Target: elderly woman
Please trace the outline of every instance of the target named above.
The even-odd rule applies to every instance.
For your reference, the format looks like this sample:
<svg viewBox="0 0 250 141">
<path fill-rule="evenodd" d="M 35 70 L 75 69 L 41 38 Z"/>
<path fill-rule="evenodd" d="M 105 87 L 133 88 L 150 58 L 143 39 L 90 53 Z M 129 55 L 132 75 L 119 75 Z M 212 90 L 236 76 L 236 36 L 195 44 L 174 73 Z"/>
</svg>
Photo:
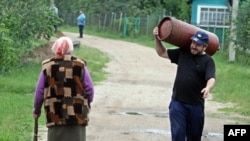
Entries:
<svg viewBox="0 0 250 141">
<path fill-rule="evenodd" d="M 72 55 L 73 49 L 73 44 L 70 38 L 66 37 L 62 37 L 55 41 L 52 47 L 52 50 L 55 56 L 42 62 L 42 69 L 40 73 L 39 78 L 37 82 L 34 100 L 34 106 L 33 117 L 38 119 L 41 113 L 41 108 L 43 104 L 46 117 L 46 125 L 48 128 L 48 141 L 86 141 L 86 127 L 88 123 L 88 114 L 90 109 L 90 105 L 93 100 L 94 92 L 94 88 L 92 80 L 86 65 L 85 61 L 82 60 Z"/>
</svg>

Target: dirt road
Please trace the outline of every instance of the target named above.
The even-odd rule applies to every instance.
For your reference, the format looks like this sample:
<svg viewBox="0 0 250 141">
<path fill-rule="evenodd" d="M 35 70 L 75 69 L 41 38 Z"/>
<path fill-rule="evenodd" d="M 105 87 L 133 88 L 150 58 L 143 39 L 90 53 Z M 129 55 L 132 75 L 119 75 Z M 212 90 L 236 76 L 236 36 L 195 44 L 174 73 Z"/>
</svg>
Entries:
<svg viewBox="0 0 250 141">
<path fill-rule="evenodd" d="M 171 64 L 169 60 L 160 58 L 156 53 L 154 49 L 142 46 L 137 44 L 121 41 L 85 35 L 83 39 L 77 38 L 78 34 L 70 33 L 63 33 L 74 40 L 82 41 L 81 43 L 98 49 L 109 54 L 112 59 L 105 70 L 110 73 L 110 75 L 107 80 L 95 86 L 95 97 L 90 115 L 90 122 L 87 128 L 87 140 L 92 141 L 171 141 L 170 129 L 168 115 L 168 105 L 170 100 L 172 87 L 174 81 L 176 66 Z M 206 115 L 203 139 L 203 141 L 223 141 L 223 125 L 229 123 L 233 124 L 236 122 L 224 116 L 224 114 L 217 111 L 217 109 L 228 105 L 214 102 L 210 99 L 206 100 Z M 40 125 L 39 131 L 40 141 L 46 141 L 46 129 L 44 126 Z"/>
</svg>

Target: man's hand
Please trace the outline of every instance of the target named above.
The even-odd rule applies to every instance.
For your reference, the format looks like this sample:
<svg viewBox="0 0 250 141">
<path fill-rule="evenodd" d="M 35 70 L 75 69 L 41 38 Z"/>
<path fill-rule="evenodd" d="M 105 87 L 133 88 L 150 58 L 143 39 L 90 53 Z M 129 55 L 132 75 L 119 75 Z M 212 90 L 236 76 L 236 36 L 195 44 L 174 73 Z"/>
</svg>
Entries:
<svg viewBox="0 0 250 141">
<path fill-rule="evenodd" d="M 159 34 L 159 28 L 157 27 L 156 26 L 153 30 L 153 35 L 158 36 Z"/>
<path fill-rule="evenodd" d="M 205 87 L 207 88 L 203 88 L 201 92 L 202 94 L 203 92 L 203 97 L 204 99 L 209 97 L 209 90 L 210 92 L 209 88 Z"/>
</svg>

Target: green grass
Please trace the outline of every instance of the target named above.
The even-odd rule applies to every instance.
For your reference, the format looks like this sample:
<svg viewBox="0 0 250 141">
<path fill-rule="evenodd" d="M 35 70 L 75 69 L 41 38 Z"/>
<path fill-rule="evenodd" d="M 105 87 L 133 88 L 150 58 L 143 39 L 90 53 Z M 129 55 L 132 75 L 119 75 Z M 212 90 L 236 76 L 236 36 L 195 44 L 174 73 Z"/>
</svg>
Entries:
<svg viewBox="0 0 250 141">
<path fill-rule="evenodd" d="M 32 104 L 34 87 L 35 83 L 35 79 L 37 79 L 37 72 L 39 69 L 38 65 L 33 63 L 29 64 L 24 64 L 17 69 L 17 68 L 5 74 L 5 76 L 0 76 L 0 100 L 1 98 L 0 107 L 0 141 L 15 141 L 28 140 L 27 137 L 31 137 L 33 119 L 32 116 Z"/>
<path fill-rule="evenodd" d="M 4 76 L 0 76 L 0 101 L 0 141 L 28 141 L 32 139 L 33 125 L 33 119 L 32 114 L 33 106 L 33 102 L 35 87 L 38 76 L 41 70 L 41 62 L 27 62 L 19 66 L 4 74 Z M 83 46 L 81 48 L 75 49 L 75 55 L 87 61 L 88 68 L 95 84 L 106 78 L 107 73 L 102 70 L 106 67 L 106 63 L 109 61 L 109 57 L 105 54 L 96 49 Z M 45 125 L 44 118 L 39 118 L 39 124 Z M 42 112 L 42 116 L 44 116 Z"/>
<path fill-rule="evenodd" d="M 106 67 L 106 63 L 109 62 L 110 58 L 109 57 L 106 53 L 101 52 L 98 50 L 94 48 L 86 47 L 88 46 L 83 46 L 83 47 L 75 49 L 74 52 L 75 55 L 83 59 L 87 62 L 87 66 L 89 70 L 91 75 L 93 78 L 94 83 L 96 84 L 101 81 L 105 79 L 108 74 L 102 70 Z"/>
<path fill-rule="evenodd" d="M 250 66 L 245 65 L 240 63 L 240 62 L 235 63 L 231 63 L 227 61 L 227 56 L 226 58 L 225 54 L 218 52 L 214 57 L 216 63 L 217 71 L 217 80 L 215 88 L 214 87 L 213 92 L 215 95 L 215 100 L 225 103 L 230 102 L 236 103 L 237 105 L 236 107 L 232 107 L 226 108 L 221 110 L 228 112 L 237 113 L 248 116 L 250 115 L 250 101 L 249 89 L 250 83 Z"/>
</svg>

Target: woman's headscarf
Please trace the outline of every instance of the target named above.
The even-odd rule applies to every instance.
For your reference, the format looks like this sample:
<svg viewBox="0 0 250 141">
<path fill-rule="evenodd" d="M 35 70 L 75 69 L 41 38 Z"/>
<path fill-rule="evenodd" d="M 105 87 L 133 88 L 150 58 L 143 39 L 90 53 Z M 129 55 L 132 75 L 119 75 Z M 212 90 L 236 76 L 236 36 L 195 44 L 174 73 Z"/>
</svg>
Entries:
<svg viewBox="0 0 250 141">
<path fill-rule="evenodd" d="M 73 50 L 73 43 L 71 39 L 67 37 L 60 37 L 60 38 L 56 40 L 52 46 L 52 48 L 51 48 L 54 54 L 55 53 L 57 55 L 61 55 L 70 54 Z"/>
</svg>

